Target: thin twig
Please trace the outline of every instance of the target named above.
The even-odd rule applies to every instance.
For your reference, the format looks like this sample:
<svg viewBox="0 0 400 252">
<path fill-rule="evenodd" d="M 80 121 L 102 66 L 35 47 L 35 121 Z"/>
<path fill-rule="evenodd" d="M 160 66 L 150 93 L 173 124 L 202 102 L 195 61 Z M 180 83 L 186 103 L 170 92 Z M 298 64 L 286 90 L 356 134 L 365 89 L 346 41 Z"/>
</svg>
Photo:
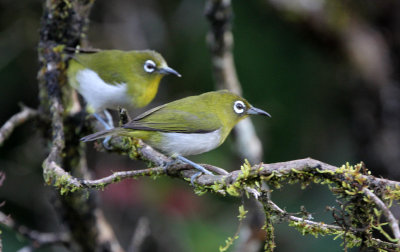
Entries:
<svg viewBox="0 0 400 252">
<path fill-rule="evenodd" d="M 22 106 L 22 110 L 16 114 L 11 117 L 0 129 L 0 147 L 4 142 L 8 137 L 9 137 L 16 127 L 17 127 L 31 119 L 35 117 L 39 114 L 37 110 L 32 109 L 25 106 Z"/>
<path fill-rule="evenodd" d="M 30 247 L 38 248 L 44 246 L 60 244 L 64 244 L 64 245 L 69 243 L 71 239 L 69 233 L 65 232 L 57 233 L 47 233 L 29 229 L 28 227 L 18 224 L 9 216 L 0 211 L 0 223 L 14 230 L 28 239 L 31 243 Z"/>
<path fill-rule="evenodd" d="M 147 217 L 141 217 L 138 221 L 133 235 L 131 239 L 131 243 L 127 251 L 129 252 L 133 252 L 140 251 L 141 247 L 144 243 L 147 237 L 148 238 L 151 234 L 150 223 Z"/>
<path fill-rule="evenodd" d="M 80 182 L 82 185 L 90 188 L 95 187 L 102 186 L 106 186 L 117 181 L 119 181 L 125 179 L 137 177 L 152 176 L 158 175 L 166 173 L 166 169 L 163 167 L 155 167 L 153 168 L 144 169 L 140 170 L 122 171 L 113 173 L 112 175 L 95 180 L 81 180 Z"/>
<path fill-rule="evenodd" d="M 367 188 L 363 188 L 363 190 L 362 190 L 368 197 L 372 199 L 377 206 L 381 209 L 389 222 L 389 223 L 398 245 L 400 245 L 400 234 L 399 223 L 392 213 L 382 200 L 378 197 L 370 190 Z"/>
<path fill-rule="evenodd" d="M 301 222 L 306 224 L 315 226 L 317 225 L 321 228 L 325 230 L 344 231 L 343 230 L 341 227 L 334 225 L 327 224 L 313 221 L 298 217 L 291 215 L 290 215 L 273 202 L 270 200 L 266 201 L 264 200 L 260 200 L 264 203 L 266 203 L 268 204 L 270 208 L 289 220 L 297 222 Z"/>
<path fill-rule="evenodd" d="M 259 196 L 259 201 L 265 206 L 275 212 L 281 217 L 280 220 L 285 220 L 300 223 L 314 227 L 319 230 L 328 232 L 333 231 L 337 231 L 344 232 L 349 231 L 355 234 L 359 231 L 355 230 L 345 230 L 339 226 L 309 220 L 291 215 L 287 212 L 282 209 L 267 197 L 265 191 L 260 198 Z M 383 241 L 379 239 L 375 238 L 371 238 L 371 241 L 374 242 L 377 247 L 385 249 L 395 249 L 396 251 L 400 249 L 400 245 Z"/>
</svg>

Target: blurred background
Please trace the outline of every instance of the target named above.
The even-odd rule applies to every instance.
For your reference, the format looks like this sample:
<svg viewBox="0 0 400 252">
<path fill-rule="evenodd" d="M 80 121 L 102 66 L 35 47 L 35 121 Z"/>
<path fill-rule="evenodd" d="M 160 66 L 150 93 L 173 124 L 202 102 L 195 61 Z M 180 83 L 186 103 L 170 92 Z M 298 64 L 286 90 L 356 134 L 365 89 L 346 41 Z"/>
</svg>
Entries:
<svg viewBox="0 0 400 252">
<path fill-rule="evenodd" d="M 278 0 L 254 0 L 250 1 L 233 1 L 234 56 L 239 79 L 243 88 L 243 96 L 255 106 L 264 109 L 272 115 L 271 119 L 253 118 L 257 133 L 263 143 L 265 163 L 284 161 L 309 157 L 334 165 L 364 161 L 373 174 L 394 180 L 400 180 L 400 92 L 399 88 L 400 38 L 400 2 L 393 0 L 376 1 Z M 214 90 L 210 56 L 205 40 L 209 27 L 204 14 L 204 1 L 186 0 L 159 1 L 155 0 L 115 1 L 97 0 L 92 10 L 88 36 L 89 46 L 105 49 L 155 49 L 164 55 L 169 65 L 181 73 L 183 78 L 165 77 L 157 97 L 147 108 L 187 96 Z M 234 235 L 238 224 L 237 215 L 242 199 L 210 195 L 196 196 L 189 184 L 170 178 L 151 179 L 142 178 L 111 185 L 101 192 L 98 200 L 123 246 L 128 247 L 138 224 L 147 225 L 151 231 L 148 240 L 149 251 L 217 251 L 227 237 Z M 6 172 L 6 180 L 0 190 L 0 200 L 6 202 L 1 210 L 22 224 L 42 232 L 58 231 L 64 228 L 53 207 L 57 202 L 54 191 L 43 184 L 41 164 L 46 155 L 46 147 L 33 122 L 17 129 L 0 149 L 0 170 Z M 34 108 L 38 106 L 37 79 L 38 65 L 36 49 L 43 1 L 35 0 L 14 1 L 0 0 L 0 125 L 19 110 L 19 102 Z M 326 206 L 335 206 L 335 200 L 326 187 L 313 185 L 302 191 L 297 184 L 272 191 L 272 200 L 289 212 L 299 212 L 302 205 L 312 213 L 316 221 L 332 222 L 331 213 L 325 210 Z M 342 241 L 326 237 L 303 236 L 283 223 L 276 226 L 277 251 L 339 251 Z M 90 144 L 88 151 L 89 166 L 97 178 L 115 171 L 143 168 L 143 164 L 115 154 L 95 152 Z M 235 153 L 232 135 L 221 147 L 208 153 L 193 157 L 193 161 L 212 164 L 230 170 L 238 169 L 243 162 Z M 26 244 L 25 240 L 10 230 L 2 228 L 2 234 L 4 251 L 14 251 Z M 59 247 L 43 249 L 39 251 L 64 251 Z M 246 201 L 245 208 L 251 208 L 251 203 Z"/>
</svg>

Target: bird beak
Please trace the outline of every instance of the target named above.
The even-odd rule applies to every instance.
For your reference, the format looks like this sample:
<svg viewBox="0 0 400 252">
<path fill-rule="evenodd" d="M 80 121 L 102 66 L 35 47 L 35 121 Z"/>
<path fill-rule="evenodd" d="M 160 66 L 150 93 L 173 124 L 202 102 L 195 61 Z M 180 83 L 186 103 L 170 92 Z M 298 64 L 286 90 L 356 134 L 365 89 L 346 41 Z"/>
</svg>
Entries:
<svg viewBox="0 0 400 252">
<path fill-rule="evenodd" d="M 181 74 L 180 74 L 175 70 L 167 66 L 165 67 L 159 68 L 158 71 L 159 73 L 164 74 L 173 74 L 179 77 L 181 77 Z"/>
<path fill-rule="evenodd" d="M 251 107 L 251 108 L 247 110 L 247 114 L 252 115 L 262 115 L 266 116 L 271 117 L 271 115 L 263 110 L 253 107 Z"/>
</svg>

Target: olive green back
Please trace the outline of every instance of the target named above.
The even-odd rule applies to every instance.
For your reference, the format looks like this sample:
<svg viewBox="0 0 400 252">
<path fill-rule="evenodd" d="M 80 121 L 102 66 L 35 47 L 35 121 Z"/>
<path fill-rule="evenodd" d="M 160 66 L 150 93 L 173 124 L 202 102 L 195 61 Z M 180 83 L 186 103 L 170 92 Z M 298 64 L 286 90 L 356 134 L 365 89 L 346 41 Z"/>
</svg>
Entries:
<svg viewBox="0 0 400 252">
<path fill-rule="evenodd" d="M 239 121 L 248 116 L 245 114 L 239 115 L 233 111 L 233 105 L 235 101 L 240 100 L 244 102 L 248 107 L 252 107 L 246 100 L 230 92 L 224 90 L 205 93 L 201 95 L 188 97 L 154 108 L 135 118 L 130 122 L 122 126 L 123 128 L 150 131 L 186 133 L 204 133 L 214 131 L 220 128 L 224 140 L 231 130 Z"/>
</svg>

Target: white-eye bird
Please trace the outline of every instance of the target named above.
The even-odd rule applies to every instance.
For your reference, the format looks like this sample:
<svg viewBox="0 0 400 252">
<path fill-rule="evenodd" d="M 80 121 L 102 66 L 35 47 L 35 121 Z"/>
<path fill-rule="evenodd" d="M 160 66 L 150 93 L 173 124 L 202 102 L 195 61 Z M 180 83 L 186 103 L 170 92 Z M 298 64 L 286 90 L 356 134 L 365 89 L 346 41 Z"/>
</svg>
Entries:
<svg viewBox="0 0 400 252">
<path fill-rule="evenodd" d="M 81 94 L 87 103 L 87 109 L 89 113 L 94 113 L 95 117 L 103 123 L 107 129 L 112 128 L 112 120 L 106 109 L 116 109 L 120 106 L 126 108 L 137 108 L 144 107 L 152 101 L 158 90 L 159 84 L 163 76 L 167 74 L 172 74 L 181 76 L 178 72 L 168 66 L 165 60 L 159 53 L 149 50 L 137 51 L 103 50 L 92 53 L 79 53 L 73 56 L 69 63 L 67 74 L 68 76 L 69 84 Z M 109 120 L 108 125 L 97 113 L 104 111 Z"/>
<path fill-rule="evenodd" d="M 177 100 L 154 108 L 138 116 L 129 122 L 120 127 L 102 131 L 83 137 L 81 141 L 91 141 L 109 136 L 122 136 L 140 138 L 146 143 L 166 154 L 191 165 L 201 171 L 192 177 L 192 182 L 202 172 L 208 174 L 213 174 L 203 167 L 183 157 L 203 153 L 211 150 L 222 144 L 234 126 L 241 120 L 251 115 L 264 115 L 270 117 L 268 113 L 260 109 L 254 107 L 242 97 L 225 90 L 205 93 L 197 96 L 192 96 Z"/>
</svg>

